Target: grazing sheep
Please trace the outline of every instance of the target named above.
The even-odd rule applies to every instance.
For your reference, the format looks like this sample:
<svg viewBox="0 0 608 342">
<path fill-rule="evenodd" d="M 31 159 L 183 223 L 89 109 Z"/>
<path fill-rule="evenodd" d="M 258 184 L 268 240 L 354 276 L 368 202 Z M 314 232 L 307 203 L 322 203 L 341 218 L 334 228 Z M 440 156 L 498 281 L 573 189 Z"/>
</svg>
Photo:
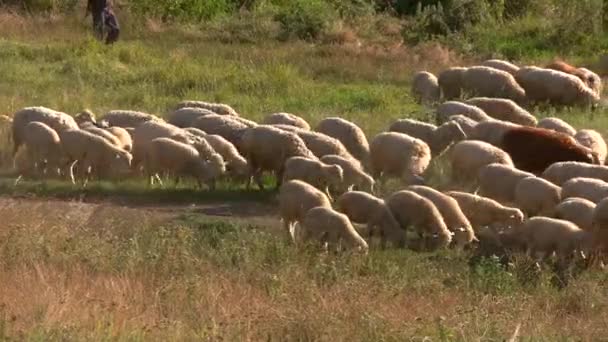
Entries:
<svg viewBox="0 0 608 342">
<path fill-rule="evenodd" d="M 24 135 L 23 141 L 28 153 L 28 159 L 34 163 L 38 172 L 50 171 L 54 167 L 56 169 L 62 167 L 61 163 L 63 158 L 60 138 L 57 132 L 47 125 L 41 122 L 33 121 L 26 125 L 23 131 Z"/>
<path fill-rule="evenodd" d="M 447 100 L 451 100 L 456 99 L 461 97 L 462 91 L 462 79 L 463 75 L 467 68 L 461 67 L 451 67 L 441 72 L 438 76 L 438 84 L 440 88 L 442 94 L 442 98 Z"/>
<path fill-rule="evenodd" d="M 296 134 L 278 129 L 268 125 L 260 125 L 256 127 L 247 129 L 242 138 L 242 145 L 243 155 L 247 160 L 258 187 L 263 190 L 263 185 L 261 175 L 262 171 L 270 171 L 275 173 L 277 178 L 277 188 L 281 185 L 285 168 L 285 163 L 290 157 L 299 156 L 311 159 L 317 159 L 311 150 L 309 150 L 303 140 Z"/>
<path fill-rule="evenodd" d="M 229 174 L 236 179 L 244 179 L 249 177 L 251 173 L 251 170 L 247 161 L 239 152 L 234 145 L 224 138 L 218 135 L 211 134 L 207 134 L 203 137 L 207 142 L 217 153 L 221 155 L 226 164 L 226 169 Z M 193 132 L 189 130 L 189 132 Z"/>
<path fill-rule="evenodd" d="M 516 185 L 514 193 L 514 202 L 520 209 L 530 217 L 535 216 L 553 216 L 555 208 L 561 202 L 561 188 L 550 182 L 542 178 L 532 176 L 521 179 Z"/>
<path fill-rule="evenodd" d="M 395 218 L 402 228 L 405 229 L 412 225 L 421 237 L 426 233 L 431 234 L 434 239 L 433 244 L 438 248 L 443 248 L 448 246 L 452 240 L 452 234 L 447 227 L 440 212 L 432 202 L 424 197 L 419 195 L 414 192 L 406 190 L 402 190 L 391 194 L 385 201 Z"/>
<path fill-rule="evenodd" d="M 94 134 L 103 138 L 112 144 L 120 148 L 122 144 L 120 140 L 114 135 L 108 131 L 104 129 L 97 127 L 90 123 L 86 123 L 81 125 L 81 129 L 93 134 Z"/>
<path fill-rule="evenodd" d="M 481 121 L 492 120 L 492 118 L 484 112 L 481 108 L 461 102 L 455 101 L 447 101 L 438 106 L 436 110 L 436 120 L 437 124 L 442 124 L 448 121 L 450 116 L 455 115 L 464 115 L 476 121 Z"/>
<path fill-rule="evenodd" d="M 474 140 L 478 140 L 483 141 L 495 146 L 499 146 L 506 131 L 512 128 L 519 127 L 521 126 L 510 122 L 498 120 L 493 120 L 491 121 L 486 121 L 480 122 L 472 128 L 472 132 L 468 136 L 469 139 Z"/>
<path fill-rule="evenodd" d="M 461 209 L 457 201 L 448 195 L 442 193 L 432 188 L 425 186 L 409 186 L 406 190 L 411 191 L 431 201 L 440 212 L 447 227 L 453 234 L 453 241 L 458 247 L 462 247 L 476 240 L 475 234 L 469 221 Z"/>
<path fill-rule="evenodd" d="M 578 77 L 584 84 L 595 92 L 599 96 L 601 96 L 602 90 L 602 84 L 601 77 L 590 70 L 585 68 L 578 68 L 568 64 L 563 61 L 558 60 L 549 64 L 546 68 L 555 70 L 559 71 Z"/>
<path fill-rule="evenodd" d="M 384 248 L 387 241 L 391 242 L 395 247 L 404 247 L 406 242 L 406 232 L 401 228 L 390 210 L 384 201 L 370 194 L 359 191 L 350 191 L 340 196 L 336 201 L 339 211 L 347 215 L 352 222 L 367 225 L 369 239 L 375 234 L 380 235 L 382 248 Z"/>
<path fill-rule="evenodd" d="M 481 65 L 484 66 L 489 67 L 507 72 L 512 75 L 515 75 L 516 73 L 520 68 L 512 63 L 504 60 L 496 59 L 492 59 L 482 62 Z"/>
<path fill-rule="evenodd" d="M 17 185 L 22 178 L 25 177 L 30 178 L 35 176 L 34 169 L 35 171 L 35 163 L 29 156 L 30 154 L 25 144 L 22 144 L 18 150 L 15 154 L 13 158 L 13 167 L 15 171 L 18 176 L 14 184 Z"/>
<path fill-rule="evenodd" d="M 453 145 L 449 154 L 449 158 L 452 171 L 452 181 L 459 183 L 468 183 L 472 181 L 477 177 L 479 170 L 485 166 L 493 163 L 497 163 L 512 167 L 513 163 L 509 155 L 499 148 L 482 141 L 470 140 L 465 140 Z"/>
<path fill-rule="evenodd" d="M 323 206 L 319 206 L 308 210 L 301 223 L 303 230 L 303 239 L 306 240 L 313 238 L 319 240 L 324 244 L 326 243 L 333 246 L 337 252 L 340 241 L 344 241 L 353 248 L 366 254 L 369 248 L 367 243 L 357 232 L 347 216 L 334 210 L 330 207 Z"/>
<path fill-rule="evenodd" d="M 337 165 L 341 167 L 343 171 L 344 180 L 343 181 L 343 188 L 338 189 L 340 192 L 349 191 L 354 187 L 358 190 L 372 193 L 373 191 L 375 183 L 374 179 L 363 170 L 358 162 L 352 159 L 348 159 L 337 155 L 326 155 L 321 158 L 322 163 L 333 165 Z"/>
<path fill-rule="evenodd" d="M 473 129 L 478 123 L 478 122 L 464 115 L 459 114 L 457 115 L 453 115 L 449 116 L 448 121 L 448 122 L 452 121 L 457 123 L 468 138 L 473 133 Z"/>
<path fill-rule="evenodd" d="M 573 198 L 567 198 L 555 207 L 555 211 L 554 218 L 565 220 L 575 223 L 580 228 L 587 231 L 591 231 L 593 224 L 593 213 L 596 207 L 594 202 L 581 198 L 571 197 Z"/>
<path fill-rule="evenodd" d="M 127 110 L 112 110 L 103 115 L 98 121 L 106 121 L 109 126 L 116 126 L 124 128 L 132 127 L 134 128 L 143 123 L 150 121 L 165 121 L 160 118 L 154 115 L 142 112 Z"/>
<path fill-rule="evenodd" d="M 258 123 L 254 121 L 238 116 L 230 116 L 230 120 L 231 119 L 238 122 L 243 124 L 249 128 L 258 126 Z"/>
<path fill-rule="evenodd" d="M 232 119 L 232 116 L 220 115 L 214 115 L 212 114 L 199 117 L 193 121 L 192 126 L 201 130 L 209 134 L 215 134 L 221 136 L 233 144 L 239 151 L 243 152 L 241 149 L 241 139 L 243 135 L 250 127 L 242 122 Z"/>
<path fill-rule="evenodd" d="M 569 124 L 565 121 L 559 118 L 555 117 L 547 117 L 538 121 L 537 127 L 551 130 L 573 136 L 576 134 L 576 129 Z"/>
<path fill-rule="evenodd" d="M 389 126 L 389 131 L 402 133 L 421 140 L 427 143 L 430 147 L 432 156 L 436 157 L 440 155 L 451 145 L 456 142 L 466 139 L 466 133 L 461 129 L 459 124 L 453 121 L 449 121 L 438 127 L 434 125 L 427 123 L 411 119 L 401 119 L 396 121 Z"/>
<path fill-rule="evenodd" d="M 495 119 L 501 120 L 527 126 L 537 126 L 537 119 L 526 110 L 521 107 L 515 102 L 513 100 L 500 98 L 477 97 L 466 100 L 465 103 L 481 108 L 485 113 Z"/>
<path fill-rule="evenodd" d="M 597 154 L 600 164 L 604 164 L 608 153 L 608 149 L 606 143 L 604 139 L 600 133 L 594 130 L 588 129 L 581 129 L 574 135 L 574 139 L 580 144 L 588 148 L 593 152 Z"/>
<path fill-rule="evenodd" d="M 273 125 L 277 124 L 293 126 L 301 129 L 308 130 L 311 128 L 308 122 L 302 118 L 294 114 L 282 112 L 277 112 L 279 113 L 274 113 L 267 115 L 263 121 L 263 124 L 269 125 Z"/>
<path fill-rule="evenodd" d="M 130 152 L 132 151 L 133 143 L 131 135 L 126 129 L 116 126 L 111 127 L 105 128 L 105 130 L 112 134 L 117 138 L 119 143 L 118 147 Z"/>
<path fill-rule="evenodd" d="M 579 177 L 568 180 L 562 186 L 562 197 L 565 199 L 574 197 L 583 198 L 591 201 L 597 203 L 607 196 L 608 198 L 608 183 L 599 179 Z"/>
<path fill-rule="evenodd" d="M 577 177 L 594 178 L 608 182 L 608 166 L 596 165 L 580 162 L 560 162 L 553 164 L 543 172 L 542 177 L 557 185 L 562 185 L 569 180 Z"/>
<path fill-rule="evenodd" d="M 144 152 L 144 169 L 152 186 L 154 177 L 162 184 L 159 174 L 169 175 L 175 177 L 176 186 L 181 177 L 191 177 L 197 180 L 199 188 L 202 187 L 202 183 L 208 184 L 210 188 L 214 188 L 214 180 L 221 175 L 214 171 L 213 167 L 209 167 L 209 163 L 203 160 L 195 148 L 187 144 L 163 137 L 153 139 L 146 144 Z"/>
<path fill-rule="evenodd" d="M 572 137 L 565 134 L 549 130 L 523 126 L 509 129 L 503 134 L 502 139 L 498 146 L 510 155 L 516 167 L 522 170 L 538 174 L 542 173 L 545 169 L 554 163 L 565 161 L 575 161 L 599 164 L 599 160 L 597 155 L 589 149 L 576 142 Z"/>
<path fill-rule="evenodd" d="M 324 193 L 308 183 L 298 180 L 291 180 L 282 184 L 278 195 L 279 209 L 280 216 L 285 230 L 288 235 L 290 241 L 295 242 L 295 224 L 302 221 L 309 210 L 315 207 L 323 206 L 331 209 L 331 202 Z"/>
<path fill-rule="evenodd" d="M 71 129 L 78 129 L 79 127 L 73 118 L 67 114 L 44 107 L 27 107 L 18 111 L 13 115 L 12 128 L 12 135 L 14 144 L 13 149 L 13 155 L 15 154 L 23 142 L 24 132 L 25 126 L 29 123 L 35 121 L 41 122 L 47 125 L 58 133 L 64 130 Z"/>
<path fill-rule="evenodd" d="M 200 129 L 192 127 L 187 127 L 183 129 L 183 130 L 193 135 L 203 138 L 207 137 L 207 133 Z"/>
<path fill-rule="evenodd" d="M 445 193 L 455 199 L 458 203 L 461 209 L 470 222 L 476 233 L 480 228 L 497 224 L 508 226 L 520 225 L 524 220 L 524 214 L 518 208 L 507 207 L 492 199 L 464 192 L 454 191 L 449 191 Z"/>
<path fill-rule="evenodd" d="M 329 186 L 340 188 L 343 182 L 343 171 L 340 166 L 331 164 L 326 164 L 317 159 L 311 159 L 298 156 L 290 158 L 285 162 L 284 181 L 295 179 L 298 179 L 306 182 L 325 192 L 331 200 L 329 192 Z"/>
<path fill-rule="evenodd" d="M 295 126 L 282 124 L 271 124 L 268 126 L 270 126 L 286 131 L 294 133 L 296 133 L 302 130 L 301 128 Z"/>
<path fill-rule="evenodd" d="M 526 103 L 526 91 L 519 85 L 514 76 L 507 72 L 497 69 L 485 66 L 472 66 L 465 70 L 462 76 L 462 87 L 463 91 L 476 96 L 511 99 L 517 103 L 522 104 Z"/>
<path fill-rule="evenodd" d="M 412 183 L 416 183 L 422 181 L 420 176 L 424 173 L 430 162 L 431 158 L 431 151 L 428 145 L 423 141 L 401 133 L 393 132 L 384 132 L 375 136 L 371 142 L 370 147 L 370 168 L 372 176 L 383 183 L 387 177 L 392 177 L 399 178 L 407 184 Z"/>
<path fill-rule="evenodd" d="M 326 155 L 338 155 L 350 159 L 355 159 L 346 148 L 340 140 L 319 132 L 301 130 L 297 130 L 295 133 L 303 140 L 308 148 L 316 157 L 320 158 Z"/>
<path fill-rule="evenodd" d="M 201 108 L 209 110 L 219 115 L 238 116 L 238 113 L 230 106 L 226 104 L 218 103 L 213 103 L 202 101 L 186 100 L 177 104 L 176 109 L 187 108 L 185 107 L 197 108 Z"/>
<path fill-rule="evenodd" d="M 90 123 L 94 125 L 98 124 L 97 123 L 95 115 L 91 110 L 87 109 L 86 109 L 81 112 L 75 115 L 74 119 L 80 128 L 83 124 Z"/>
<path fill-rule="evenodd" d="M 529 177 L 534 177 L 534 174 L 517 169 L 510 165 L 497 164 L 495 163 L 484 166 L 480 169 L 478 174 L 479 194 L 483 196 L 488 197 L 503 203 L 513 203 L 515 198 L 515 189 L 518 183 L 523 179 Z"/>
<path fill-rule="evenodd" d="M 337 117 L 329 117 L 320 121 L 316 127 L 316 131 L 336 139 L 340 141 L 350 154 L 364 165 L 367 165 L 369 161 L 369 143 L 362 129 L 355 124 L 347 120 Z"/>
<path fill-rule="evenodd" d="M 439 86 L 438 80 L 436 76 L 429 72 L 425 71 L 418 71 L 414 76 L 412 82 L 412 86 L 411 91 L 413 96 L 418 103 L 425 104 L 431 104 L 439 101 L 441 92 Z"/>
<path fill-rule="evenodd" d="M 171 124 L 181 128 L 191 127 L 195 120 L 202 116 L 216 114 L 218 114 L 210 110 L 202 108 L 192 107 L 184 107 L 174 111 L 167 116 L 166 121 Z"/>
<path fill-rule="evenodd" d="M 560 71 L 545 69 L 531 66 L 522 68 L 518 71 L 515 77 L 517 81 L 526 92 L 528 99 L 534 102 L 548 102 L 552 104 L 571 106 L 579 105 L 588 106 L 596 104 L 599 100 L 599 95 L 589 88 L 577 77 Z"/>
</svg>

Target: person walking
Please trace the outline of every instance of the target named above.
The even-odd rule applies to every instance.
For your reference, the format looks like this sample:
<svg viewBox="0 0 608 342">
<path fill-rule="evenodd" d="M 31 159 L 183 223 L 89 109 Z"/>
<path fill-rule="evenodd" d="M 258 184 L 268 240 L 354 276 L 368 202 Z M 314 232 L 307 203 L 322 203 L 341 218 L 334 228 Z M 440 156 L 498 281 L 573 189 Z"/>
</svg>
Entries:
<svg viewBox="0 0 608 342">
<path fill-rule="evenodd" d="M 88 0 L 86 9 L 85 18 L 90 14 L 92 15 L 93 25 L 93 30 L 95 35 L 99 40 L 103 40 L 106 32 L 107 34 L 105 41 L 106 44 L 111 44 L 117 41 L 119 36 L 120 30 L 119 24 L 115 14 L 111 7 L 111 2 L 108 0 Z"/>
</svg>

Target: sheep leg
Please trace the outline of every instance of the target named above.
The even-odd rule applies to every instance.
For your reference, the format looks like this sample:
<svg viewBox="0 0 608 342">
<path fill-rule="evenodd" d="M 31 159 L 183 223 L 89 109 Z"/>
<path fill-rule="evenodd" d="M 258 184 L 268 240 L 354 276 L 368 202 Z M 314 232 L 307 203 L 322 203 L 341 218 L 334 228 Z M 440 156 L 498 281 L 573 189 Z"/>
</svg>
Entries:
<svg viewBox="0 0 608 342">
<path fill-rule="evenodd" d="M 14 184 L 14 186 L 17 186 L 20 181 L 23 177 L 22 175 L 19 175 L 15 181 Z"/>
<path fill-rule="evenodd" d="M 264 190 L 263 181 L 262 182 L 261 172 L 258 170 L 256 170 L 254 176 L 255 181 L 258 186 L 259 190 Z"/>
</svg>

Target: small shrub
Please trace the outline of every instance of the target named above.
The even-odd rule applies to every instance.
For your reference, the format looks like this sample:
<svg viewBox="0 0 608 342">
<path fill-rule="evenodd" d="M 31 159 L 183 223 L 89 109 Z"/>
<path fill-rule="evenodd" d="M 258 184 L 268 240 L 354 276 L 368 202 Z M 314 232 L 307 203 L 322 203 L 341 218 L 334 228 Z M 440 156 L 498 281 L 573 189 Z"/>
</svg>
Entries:
<svg viewBox="0 0 608 342">
<path fill-rule="evenodd" d="M 294 0 L 291 5 L 280 8 L 274 19 L 280 24 L 281 28 L 280 38 L 284 40 L 295 38 L 307 40 L 316 39 L 328 28 L 331 22 L 337 18 L 334 8 L 326 2 L 322 0 Z"/>
</svg>

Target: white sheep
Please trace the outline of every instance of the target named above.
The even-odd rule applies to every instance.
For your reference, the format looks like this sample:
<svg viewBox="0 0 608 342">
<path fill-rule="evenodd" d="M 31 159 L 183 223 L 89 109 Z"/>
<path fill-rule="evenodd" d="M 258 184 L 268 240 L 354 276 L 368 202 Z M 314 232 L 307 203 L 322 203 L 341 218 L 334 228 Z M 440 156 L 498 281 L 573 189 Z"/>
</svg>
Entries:
<svg viewBox="0 0 608 342">
<path fill-rule="evenodd" d="M 288 235 L 290 241 L 295 242 L 295 224 L 302 221 L 309 210 L 315 207 L 323 206 L 331 209 L 331 204 L 329 199 L 324 193 L 308 183 L 298 180 L 290 180 L 281 185 L 278 196 L 279 208 L 279 213 L 285 230 Z"/>
<path fill-rule="evenodd" d="M 81 129 L 101 137 L 103 138 L 112 144 L 118 147 L 122 148 L 122 144 L 121 142 L 116 136 L 105 129 L 100 128 L 95 126 L 91 123 L 86 123 L 81 125 Z"/>
<path fill-rule="evenodd" d="M 499 146 L 503 139 L 503 135 L 511 128 L 519 127 L 521 126 L 510 122 L 499 120 L 493 120 L 491 121 L 486 121 L 480 122 L 474 127 L 473 127 L 472 131 L 468 136 L 469 139 L 474 140 L 478 140 L 483 141 L 495 146 Z"/>
<path fill-rule="evenodd" d="M 266 116 L 262 122 L 267 125 L 274 125 L 278 124 L 285 125 L 294 126 L 301 129 L 308 130 L 311 128 L 309 124 L 306 120 L 301 117 L 291 113 L 281 112 L 273 113 Z"/>
<path fill-rule="evenodd" d="M 580 144 L 588 148 L 593 152 L 597 154 L 598 158 L 602 165 L 605 163 L 608 152 L 608 148 L 604 139 L 600 133 L 595 130 L 589 129 L 582 129 L 577 132 L 574 136 L 575 140 Z"/>
<path fill-rule="evenodd" d="M 569 124 L 565 121 L 559 118 L 555 117 L 545 117 L 538 121 L 537 127 L 542 128 L 549 129 L 554 131 L 559 132 L 573 136 L 576 134 L 576 129 Z"/>
<path fill-rule="evenodd" d="M 574 197 L 583 198 L 591 201 L 597 203 L 607 196 L 608 198 L 608 183 L 602 180 L 593 178 L 577 177 L 569 180 L 562 184 L 562 197 L 565 199 Z"/>
<path fill-rule="evenodd" d="M 238 113 L 230 106 L 226 104 L 220 103 L 216 103 L 201 101 L 190 100 L 186 100 L 177 104 L 176 109 L 187 108 L 185 107 L 197 108 L 201 108 L 209 110 L 217 114 L 221 115 L 238 116 Z"/>
<path fill-rule="evenodd" d="M 481 228 L 487 226 L 492 226 L 496 224 L 507 226 L 512 226 L 521 224 L 524 219 L 524 214 L 518 208 L 507 207 L 492 199 L 464 192 L 456 191 L 449 191 L 445 193 L 455 199 L 458 203 L 461 209 L 470 222 L 476 232 Z"/>
<path fill-rule="evenodd" d="M 431 159 L 431 151 L 429 146 L 423 141 L 401 133 L 395 132 L 384 132 L 375 136 L 371 142 L 370 147 L 370 170 L 373 177 L 380 180 L 382 184 L 389 177 L 399 178 L 406 183 L 415 183 L 421 181 L 421 176 L 427 168 Z"/>
<path fill-rule="evenodd" d="M 296 133 L 302 130 L 301 128 L 292 125 L 280 124 L 271 124 L 268 126 L 270 126 L 286 131 L 294 133 Z"/>
<path fill-rule="evenodd" d="M 229 174 L 236 179 L 244 179 L 250 176 L 251 170 L 247 161 L 239 152 L 235 146 L 223 137 L 213 134 L 207 134 L 203 137 L 215 151 L 221 155 L 226 164 L 226 169 Z"/>
<path fill-rule="evenodd" d="M 133 143 L 131 135 L 127 130 L 121 127 L 116 126 L 112 126 L 112 127 L 105 128 L 105 130 L 112 134 L 117 138 L 119 142 L 118 146 L 127 151 L 132 151 Z"/>
<path fill-rule="evenodd" d="M 526 103 L 526 91 L 518 83 L 513 75 L 507 72 L 497 69 L 485 66 L 474 66 L 466 69 L 462 75 L 462 90 L 467 93 L 473 95 L 486 97 L 511 99 L 517 103 L 522 104 Z"/>
<path fill-rule="evenodd" d="M 475 97 L 465 101 L 465 103 L 481 108 L 486 114 L 496 119 L 511 122 L 517 124 L 529 126 L 537 126 L 537 119 L 526 110 L 518 105 L 517 103 L 510 99 L 482 97 Z"/>
<path fill-rule="evenodd" d="M 293 179 L 298 179 L 306 182 L 325 192 L 331 200 L 331 198 L 328 187 L 341 188 L 343 181 L 343 171 L 340 166 L 331 164 L 326 164 L 317 159 L 311 159 L 298 156 L 290 157 L 285 163 L 284 169 L 284 182 Z"/>
<path fill-rule="evenodd" d="M 458 247 L 462 247 L 472 242 L 477 240 L 471 224 L 464 213 L 462 211 L 457 201 L 448 195 L 442 193 L 430 187 L 424 186 L 410 186 L 405 189 L 414 192 L 421 196 L 426 198 L 432 202 L 440 212 L 447 227 L 453 234 L 453 241 Z"/>
<path fill-rule="evenodd" d="M 277 178 L 277 188 L 281 184 L 285 167 L 285 163 L 290 157 L 299 156 L 311 159 L 317 159 L 315 155 L 307 147 L 303 140 L 296 134 L 278 129 L 268 125 L 260 125 L 254 128 L 250 128 L 242 135 L 242 145 L 243 155 L 246 159 L 251 169 L 254 178 L 259 188 L 263 189 L 261 174 L 264 171 L 274 172 Z"/>
<path fill-rule="evenodd" d="M 423 236 L 427 233 L 431 234 L 433 238 L 433 245 L 439 248 L 447 247 L 452 242 L 452 234 L 448 229 L 440 212 L 432 202 L 424 197 L 419 195 L 414 192 L 406 190 L 402 190 L 391 194 L 385 201 L 390 210 L 397 221 L 404 230 L 412 225 L 419 235 Z"/>
<path fill-rule="evenodd" d="M 557 185 L 562 185 L 569 180 L 578 177 L 593 178 L 602 180 L 608 183 L 608 166 L 591 164 L 582 162 L 573 162 L 561 162 L 555 163 L 550 166 L 542 173 L 542 177 Z"/>
<path fill-rule="evenodd" d="M 591 231 L 593 224 L 593 213 L 596 207 L 596 204 L 586 199 L 573 197 L 571 198 L 567 198 L 556 206 L 554 212 L 554 217 L 560 219 L 569 221 L 575 223 L 580 228 L 587 231 Z"/>
<path fill-rule="evenodd" d="M 481 168 L 492 163 L 497 163 L 513 167 L 513 163 L 509 155 L 499 148 L 482 141 L 472 140 L 464 140 L 453 145 L 449 153 L 449 160 L 452 171 L 452 181 L 459 183 L 468 183 L 476 179 Z"/>
<path fill-rule="evenodd" d="M 461 67 L 451 67 L 441 72 L 438 76 L 438 84 L 440 88 L 443 99 L 450 100 L 458 98 L 462 95 L 462 79 L 463 75 L 467 68 Z"/>
<path fill-rule="evenodd" d="M 480 195 L 494 199 L 502 203 L 514 203 L 515 197 L 515 190 L 518 183 L 525 178 L 535 176 L 531 173 L 520 170 L 510 165 L 506 165 L 497 163 L 492 163 L 480 168 L 478 174 L 478 181 L 479 187 L 478 191 Z"/>
<path fill-rule="evenodd" d="M 443 103 L 436 108 L 436 120 L 437 124 L 442 124 L 449 120 L 449 117 L 453 115 L 464 115 L 476 121 L 481 121 L 492 120 L 492 117 L 485 113 L 481 108 L 461 102 L 457 101 L 448 101 Z"/>
<path fill-rule="evenodd" d="M 107 122 L 109 126 L 116 126 L 124 128 L 132 127 L 134 128 L 143 123 L 149 121 L 165 121 L 160 118 L 154 115 L 142 112 L 137 111 L 125 110 L 113 110 L 104 114 L 99 120 Z"/>
<path fill-rule="evenodd" d="M 430 147 L 432 156 L 436 157 L 440 155 L 451 145 L 456 142 L 464 140 L 467 136 L 458 123 L 454 121 L 449 121 L 438 127 L 432 124 L 427 123 L 412 119 L 401 119 L 396 121 L 389 126 L 389 131 L 402 133 L 421 140 L 427 143 Z"/>
<path fill-rule="evenodd" d="M 209 134 L 214 134 L 219 135 L 229 141 L 242 152 L 240 144 L 241 144 L 241 139 L 246 130 L 250 128 L 247 124 L 233 119 L 232 116 L 220 115 L 210 115 L 201 116 L 193 121 L 192 126 L 201 130 Z"/>
<path fill-rule="evenodd" d="M 546 216 L 552 216 L 556 207 L 561 202 L 561 188 L 550 182 L 540 177 L 531 176 L 521 179 L 516 185 L 514 193 L 514 203 L 525 213 L 530 217 L 539 215 Z"/>
<path fill-rule="evenodd" d="M 575 105 L 580 105 L 587 106 L 596 104 L 599 100 L 599 95 L 585 85 L 578 77 L 559 71 L 531 66 L 521 68 L 517 73 L 515 77 L 517 81 L 526 92 L 528 99 L 534 102 L 549 102 L 553 104 L 566 105 L 570 106 Z"/>
<path fill-rule="evenodd" d="M 341 142 L 346 149 L 350 154 L 364 165 L 368 165 L 369 161 L 369 143 L 362 129 L 352 122 L 338 117 L 327 117 L 319 122 L 315 130 L 326 135 L 336 139 Z"/>
<path fill-rule="evenodd" d="M 499 59 L 492 59 L 484 61 L 480 65 L 485 66 L 501 70 L 510 73 L 511 75 L 515 75 L 516 73 L 520 68 L 516 65 L 508 61 L 503 60 Z"/>
<path fill-rule="evenodd" d="M 44 173 L 50 171 L 54 168 L 56 170 L 62 166 L 63 155 L 60 138 L 57 132 L 46 124 L 36 121 L 34 121 L 27 124 L 23 130 L 24 136 L 23 141 L 28 153 L 28 159 L 34 163 L 38 172 Z"/>
<path fill-rule="evenodd" d="M 466 116 L 461 114 L 456 114 L 458 115 L 452 115 L 448 117 L 448 122 L 452 121 L 458 123 L 461 129 L 465 134 L 468 138 L 470 136 L 472 132 L 474 127 L 476 126 L 478 122 Z"/>
<path fill-rule="evenodd" d="M 323 206 L 319 206 L 311 209 L 306 213 L 301 223 L 303 230 L 303 239 L 306 240 L 313 238 L 332 246 L 337 250 L 340 241 L 344 241 L 353 248 L 366 254 L 369 248 L 367 243 L 358 233 L 355 229 L 347 216 L 334 210 L 330 207 Z"/>
<path fill-rule="evenodd" d="M 602 79 L 599 75 L 588 69 L 583 67 L 578 68 L 579 74 L 584 79 L 583 82 L 596 94 L 601 98 L 603 88 Z"/>
<path fill-rule="evenodd" d="M 208 109 L 193 107 L 184 107 L 174 111 L 167 116 L 166 121 L 171 124 L 181 128 L 185 128 L 190 127 L 195 120 L 202 116 L 214 114 L 218 114 Z"/>
<path fill-rule="evenodd" d="M 438 78 L 430 72 L 426 71 L 418 71 L 413 77 L 411 91 L 414 98 L 418 103 L 425 104 L 431 104 L 439 101 L 441 92 L 439 87 Z"/>
<path fill-rule="evenodd" d="M 349 191 L 340 196 L 336 201 L 337 206 L 339 211 L 347 215 L 353 223 L 366 224 L 369 239 L 374 235 L 379 235 L 381 239 L 381 246 L 385 247 L 387 241 L 392 243 L 396 247 L 405 247 L 406 239 L 406 232 L 402 229 L 385 202 L 385 201 L 370 194 L 359 191 Z"/>
<path fill-rule="evenodd" d="M 79 129 L 78 125 L 72 117 L 65 113 L 60 112 L 44 107 L 26 107 L 14 113 L 12 123 L 12 135 L 14 144 L 13 153 L 14 155 L 23 142 L 23 137 L 25 126 L 29 123 L 33 121 L 41 122 L 47 125 L 58 133 L 61 131 L 69 129 Z"/>
<path fill-rule="evenodd" d="M 326 155 L 339 155 L 346 158 L 356 160 L 345 147 L 340 140 L 319 132 L 300 130 L 294 131 L 305 143 L 308 148 L 316 157 L 320 158 Z"/>
<path fill-rule="evenodd" d="M 76 122 L 80 127 L 84 124 L 88 123 L 97 124 L 96 116 L 95 115 L 92 111 L 88 109 L 84 109 L 83 111 L 79 113 L 74 116 L 74 119 Z"/>
<path fill-rule="evenodd" d="M 336 155 L 326 155 L 321 158 L 322 163 L 337 165 L 342 168 L 344 175 L 343 188 L 337 190 L 341 192 L 355 188 L 358 190 L 373 193 L 375 183 L 374 179 L 362 169 L 361 165 L 356 160 L 344 158 L 344 157 Z"/>
</svg>

